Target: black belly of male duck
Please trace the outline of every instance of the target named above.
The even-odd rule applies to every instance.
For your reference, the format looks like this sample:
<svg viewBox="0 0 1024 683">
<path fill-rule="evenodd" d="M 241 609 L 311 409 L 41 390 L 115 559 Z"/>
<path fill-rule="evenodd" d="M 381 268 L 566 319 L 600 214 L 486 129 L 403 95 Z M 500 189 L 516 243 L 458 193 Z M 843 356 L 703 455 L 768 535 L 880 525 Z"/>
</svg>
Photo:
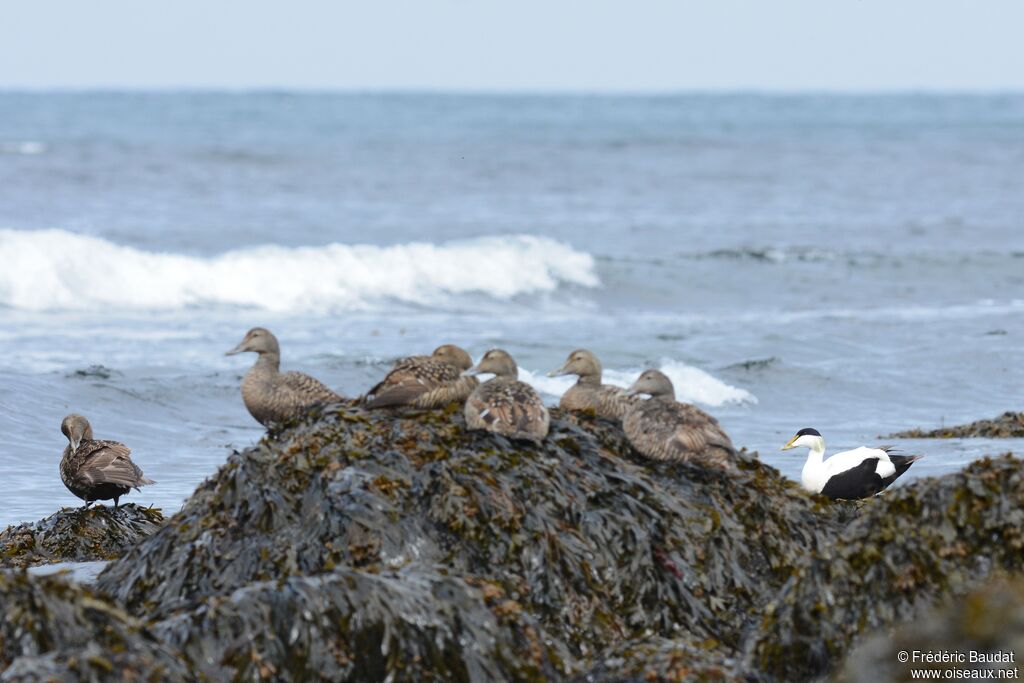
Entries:
<svg viewBox="0 0 1024 683">
<path fill-rule="evenodd" d="M 884 490 L 905 472 L 916 461 L 922 457 L 917 455 L 907 456 L 889 454 L 896 471 L 891 475 L 884 478 L 877 474 L 876 469 L 880 458 L 868 458 L 855 467 L 833 476 L 826 483 L 820 493 L 824 496 L 836 500 L 854 500 L 866 498 L 873 496 Z"/>
</svg>

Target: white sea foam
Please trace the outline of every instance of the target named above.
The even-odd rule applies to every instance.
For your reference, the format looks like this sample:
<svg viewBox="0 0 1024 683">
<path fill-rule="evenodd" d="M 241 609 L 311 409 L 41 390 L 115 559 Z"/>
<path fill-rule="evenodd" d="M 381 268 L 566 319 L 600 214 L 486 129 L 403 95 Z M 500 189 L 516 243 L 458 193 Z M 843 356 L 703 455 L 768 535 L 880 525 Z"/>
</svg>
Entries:
<svg viewBox="0 0 1024 683">
<path fill-rule="evenodd" d="M 714 407 L 732 403 L 757 403 L 757 398 L 746 390 L 726 383 L 703 370 L 672 359 L 665 358 L 661 360 L 659 367 L 672 381 L 676 391 L 676 400 Z M 541 393 L 550 397 L 559 397 L 576 381 L 576 377 L 549 377 L 543 372 L 534 372 L 520 367 L 519 379 L 532 385 Z M 630 370 L 606 369 L 603 374 L 603 381 L 608 384 L 624 387 L 630 386 L 643 370 L 638 368 Z"/>
<path fill-rule="evenodd" d="M 15 142 L 0 142 L 0 154 L 24 155 L 29 156 L 41 154 L 47 152 L 47 147 L 44 143 L 35 141 L 19 141 Z"/>
<path fill-rule="evenodd" d="M 592 288 L 599 284 L 592 256 L 549 238 L 526 235 L 489 237 L 438 244 L 416 243 L 387 246 L 332 244 L 316 247 L 263 246 L 232 251 L 210 258 L 146 251 L 109 242 L 101 238 L 57 230 L 25 231 L 0 229 L 0 306 L 29 310 L 170 310 L 199 306 L 238 306 L 274 311 L 367 310 L 384 301 L 397 301 L 414 305 L 435 304 L 459 295 L 480 293 L 503 301 L 519 295 L 549 293 L 566 284 Z"/>
</svg>

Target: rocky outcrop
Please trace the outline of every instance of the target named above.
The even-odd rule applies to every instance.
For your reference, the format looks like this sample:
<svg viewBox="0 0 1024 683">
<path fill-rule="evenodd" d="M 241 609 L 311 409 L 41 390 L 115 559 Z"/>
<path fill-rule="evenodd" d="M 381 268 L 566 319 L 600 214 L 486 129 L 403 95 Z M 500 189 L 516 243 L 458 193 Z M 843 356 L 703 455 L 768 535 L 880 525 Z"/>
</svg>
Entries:
<svg viewBox="0 0 1024 683">
<path fill-rule="evenodd" d="M 375 411 L 336 405 L 232 455 L 165 526 L 107 566 L 96 588 L 133 629 L 145 622 L 145 634 L 201 680 L 587 681 L 728 680 L 799 681 L 832 673 L 863 634 L 918 615 L 939 599 L 968 591 L 997 571 L 1017 572 L 1024 561 L 1024 464 L 1010 456 L 980 461 L 958 474 L 916 482 L 855 506 L 809 496 L 750 453 L 741 453 L 736 473 L 707 470 L 693 464 L 652 463 L 633 453 L 616 423 L 552 411 L 551 432 L 541 445 L 465 430 L 460 411 Z"/>
<path fill-rule="evenodd" d="M 0 533 L 0 567 L 25 567 L 58 562 L 77 562 L 113 559 L 122 555 L 126 550 L 157 531 L 164 522 L 160 509 L 140 507 L 134 504 L 127 504 L 116 508 L 99 505 L 87 509 L 77 508 L 65 508 L 37 522 L 9 526 Z"/>
<path fill-rule="evenodd" d="M 920 619 L 902 624 L 894 632 L 872 636 L 849 657 L 836 679 L 841 683 L 883 683 L 909 680 L 911 669 L 937 671 L 932 680 L 976 679 L 1015 680 L 1022 678 L 1024 666 L 1024 580 L 1011 581 L 997 579 L 937 610 L 933 610 Z M 944 653 L 959 656 L 955 661 L 942 661 L 943 657 L 921 657 L 923 653 L 940 655 Z"/>
<path fill-rule="evenodd" d="M 100 599 L 88 590 L 54 577 L 34 577 L 22 572 L 2 571 L 0 578 L 0 681 L 153 681 L 182 682 L 194 680 L 187 665 L 176 652 L 155 638 L 140 622 L 108 602 Z"/>
<path fill-rule="evenodd" d="M 1007 412 L 1002 415 L 990 420 L 981 420 L 964 425 L 944 427 L 928 431 L 916 429 L 891 434 L 889 438 L 1024 438 L 1024 412 Z"/>
</svg>

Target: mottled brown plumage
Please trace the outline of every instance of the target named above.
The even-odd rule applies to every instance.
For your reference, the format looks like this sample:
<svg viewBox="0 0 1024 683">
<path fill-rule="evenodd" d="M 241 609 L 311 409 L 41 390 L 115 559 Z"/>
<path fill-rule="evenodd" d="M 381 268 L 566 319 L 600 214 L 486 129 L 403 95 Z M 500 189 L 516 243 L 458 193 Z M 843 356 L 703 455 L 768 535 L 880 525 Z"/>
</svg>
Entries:
<svg viewBox="0 0 1024 683">
<path fill-rule="evenodd" d="M 256 327 L 250 330 L 240 344 L 226 354 L 230 355 L 246 352 L 258 353 L 257 361 L 244 377 L 241 388 L 243 400 L 251 415 L 264 426 L 289 420 L 302 415 L 315 405 L 343 401 L 342 397 L 315 378 L 300 372 L 280 372 L 280 351 L 277 339 L 268 329 Z"/>
<path fill-rule="evenodd" d="M 144 476 L 142 470 L 130 459 L 130 450 L 120 442 L 94 439 L 91 426 L 86 418 L 77 414 L 71 414 L 62 419 L 61 432 L 68 438 L 69 444 L 65 447 L 60 464 L 61 479 L 70 492 L 85 501 L 85 507 L 98 500 L 113 500 L 116 509 L 120 498 L 133 488 L 156 483 Z"/>
<path fill-rule="evenodd" d="M 694 406 L 675 401 L 674 387 L 668 377 L 656 370 L 646 370 L 628 390 L 632 395 L 649 394 L 651 398 L 634 403 L 625 414 L 623 421 L 624 432 L 635 449 L 650 459 L 692 462 L 723 468 L 731 466 L 736 456 L 736 452 L 729 438 L 715 418 Z"/>
<path fill-rule="evenodd" d="M 601 417 L 612 419 L 621 420 L 626 410 L 636 399 L 628 395 L 625 389 L 610 385 L 602 384 L 602 365 L 594 353 L 584 349 L 578 349 L 570 353 L 564 365 L 558 370 L 550 372 L 549 376 L 575 375 L 579 377 L 578 381 L 562 395 L 559 404 L 561 409 L 575 411 L 590 411 Z"/>
<path fill-rule="evenodd" d="M 539 442 L 547 436 L 550 420 L 548 412 L 537 392 L 529 385 L 517 380 L 518 370 L 514 361 L 508 353 L 498 348 L 487 352 L 476 366 L 467 372 L 475 374 L 494 373 L 495 377 L 476 388 L 467 400 L 464 413 L 468 428 L 491 431 L 511 438 L 524 439 Z"/>
<path fill-rule="evenodd" d="M 457 346 L 448 344 L 436 348 L 431 356 L 416 356 L 400 359 L 382 381 L 370 390 L 366 399 L 367 408 L 379 408 L 408 405 L 423 408 L 435 408 L 466 400 L 479 383 L 475 377 L 463 376 L 462 372 L 472 367 L 472 360 L 468 353 Z"/>
</svg>

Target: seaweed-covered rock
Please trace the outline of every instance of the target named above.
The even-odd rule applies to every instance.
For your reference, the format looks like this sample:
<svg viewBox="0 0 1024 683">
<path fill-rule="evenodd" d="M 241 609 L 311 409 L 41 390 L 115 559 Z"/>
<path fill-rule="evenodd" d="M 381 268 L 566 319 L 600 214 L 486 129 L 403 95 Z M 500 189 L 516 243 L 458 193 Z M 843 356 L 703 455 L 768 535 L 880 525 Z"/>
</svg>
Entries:
<svg viewBox="0 0 1024 683">
<path fill-rule="evenodd" d="M 979 461 L 957 475 L 915 482 L 859 504 L 835 503 L 809 495 L 746 452 L 732 474 L 685 464 L 653 463 L 634 456 L 618 425 L 597 418 L 552 412 L 551 435 L 541 444 L 511 442 L 495 434 L 466 432 L 460 411 L 364 411 L 333 405 L 231 457 L 164 527 L 106 567 L 96 589 L 148 626 L 148 634 L 182 659 L 197 680 L 356 680 L 556 681 L 804 680 L 829 674 L 862 634 L 917 615 L 938 599 L 970 590 L 995 571 L 1019 571 L 1024 563 L 1024 463 L 1011 457 Z"/>
<path fill-rule="evenodd" d="M 55 577 L 33 577 L 23 572 L 3 571 L 0 575 L 0 672 L 0 681 L 194 681 L 182 659 L 150 634 L 138 621 L 118 608 L 98 598 L 88 590 Z"/>
<path fill-rule="evenodd" d="M 991 420 L 980 420 L 965 425 L 945 427 L 927 431 L 918 428 L 891 434 L 889 438 L 1024 438 L 1024 412 L 1015 412 L 1009 411 Z"/>
<path fill-rule="evenodd" d="M 639 641 L 631 641 L 601 654 L 593 668 L 584 675 L 577 678 L 575 683 L 681 683 L 695 681 L 703 683 L 729 683 L 746 678 L 753 679 L 758 677 L 742 675 L 735 657 L 716 648 L 714 643 L 695 643 L 655 636 Z"/>
<path fill-rule="evenodd" d="M 1024 580 L 1010 581 L 998 579 L 917 620 L 900 625 L 894 632 L 872 637 L 850 655 L 836 680 L 845 683 L 880 683 L 909 680 L 911 669 L 939 671 L 935 679 L 984 678 L 988 671 L 1015 670 L 1016 676 L 992 675 L 994 679 L 1019 679 L 1024 662 Z M 922 653 L 956 653 L 964 656 L 964 662 L 930 662 L 914 656 L 915 651 Z M 901 661 L 900 652 L 906 653 L 906 662 Z M 963 675 L 969 671 L 978 672 L 975 676 Z M 972 652 L 985 656 L 971 658 Z"/>
<path fill-rule="evenodd" d="M 478 681 L 555 680 L 569 662 L 521 607 L 486 585 L 474 586 L 472 581 L 414 568 L 377 575 L 366 571 L 338 569 L 315 577 L 293 577 L 283 582 L 258 582 L 222 598 L 208 598 L 196 609 L 162 621 L 156 628 L 168 643 L 181 648 L 198 667 L 201 675 L 212 681 L 273 679 L 278 681 L 337 680 Z"/>
<path fill-rule="evenodd" d="M 89 509 L 65 508 L 37 522 L 9 526 L 0 533 L 0 567 L 23 567 L 67 561 L 111 560 L 121 556 L 130 547 L 156 532 L 164 522 L 160 509 L 142 507 L 129 503 L 116 509 L 104 506 L 95 506 Z"/>
<path fill-rule="evenodd" d="M 936 479 L 925 479 L 895 490 L 866 506 L 860 517 L 848 524 L 831 547 L 822 547 L 796 566 L 784 590 L 765 606 L 761 622 L 745 647 L 747 669 L 793 680 L 811 678 L 827 673 L 862 633 L 871 632 L 914 617 L 937 600 L 966 592 L 997 571 L 1020 572 L 1024 567 L 1024 468 L 1020 460 L 1007 456 L 976 461 L 959 473 Z"/>
<path fill-rule="evenodd" d="M 593 418 L 561 419 L 555 410 L 550 437 L 541 446 L 512 442 L 493 434 L 465 432 L 459 412 L 370 414 L 343 407 L 263 441 L 258 447 L 233 455 L 217 475 L 208 480 L 163 530 L 108 567 L 97 585 L 136 613 L 156 620 L 202 613 L 209 601 L 255 583 L 326 574 L 341 568 L 392 576 L 397 583 L 436 569 L 500 596 L 507 609 L 525 612 L 543 631 L 545 656 L 552 661 L 588 660 L 600 649 L 654 632 L 726 649 L 737 648 L 753 613 L 782 587 L 807 549 L 825 545 L 841 523 L 844 509 L 807 496 L 776 472 L 746 454 L 735 476 L 690 465 L 653 464 L 633 456 L 617 424 Z M 435 637 L 431 633 L 394 627 L 393 616 L 377 633 L 401 633 L 400 648 L 419 652 Z M 246 599 L 237 609 L 251 611 L 250 623 L 265 624 L 258 602 Z M 409 613 L 436 620 L 418 607 Z M 287 668 L 283 661 L 267 658 L 275 668 Z M 283 622 L 269 632 L 290 632 Z"/>
</svg>

